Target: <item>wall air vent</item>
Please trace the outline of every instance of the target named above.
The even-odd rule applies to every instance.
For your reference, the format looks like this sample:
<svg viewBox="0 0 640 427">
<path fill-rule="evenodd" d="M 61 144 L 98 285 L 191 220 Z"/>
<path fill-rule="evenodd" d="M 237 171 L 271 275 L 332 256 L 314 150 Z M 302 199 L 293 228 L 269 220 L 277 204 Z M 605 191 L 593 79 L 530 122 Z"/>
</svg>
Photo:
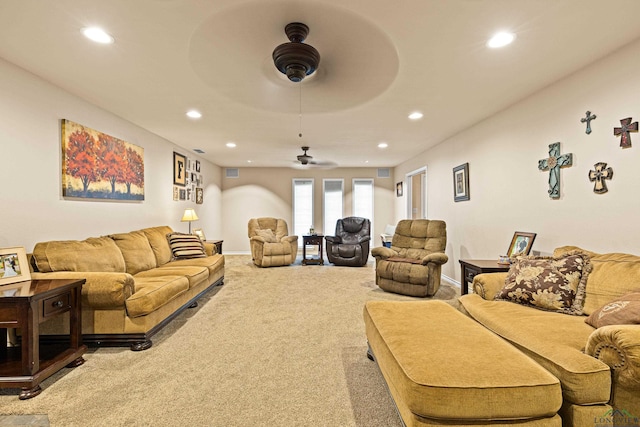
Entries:
<svg viewBox="0 0 640 427">
<path fill-rule="evenodd" d="M 193 152 L 200 154 L 205 154 L 205 152 L 203 150 L 196 148 L 192 150 L 195 151 Z"/>
<path fill-rule="evenodd" d="M 225 171 L 225 177 L 228 178 L 239 178 L 239 169 L 237 168 L 226 168 Z"/>
<path fill-rule="evenodd" d="M 378 168 L 377 171 L 377 177 L 380 178 L 390 178 L 390 169 L 388 168 Z"/>
</svg>

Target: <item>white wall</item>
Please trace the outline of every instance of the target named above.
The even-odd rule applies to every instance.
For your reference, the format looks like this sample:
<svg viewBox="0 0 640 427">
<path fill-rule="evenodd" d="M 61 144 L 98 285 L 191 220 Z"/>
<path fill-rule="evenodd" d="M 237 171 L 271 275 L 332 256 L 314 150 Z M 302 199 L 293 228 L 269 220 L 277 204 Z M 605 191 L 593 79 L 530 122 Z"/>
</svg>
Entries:
<svg viewBox="0 0 640 427">
<path fill-rule="evenodd" d="M 395 168 L 395 181 L 403 180 L 406 173 L 426 165 L 428 169 L 428 218 L 445 220 L 447 224 L 448 242 L 446 251 L 450 258 L 442 273 L 460 281 L 459 259 L 495 259 L 506 252 L 515 230 L 538 233 L 532 249 L 548 255 L 556 246 L 575 245 L 597 252 L 626 252 L 640 254 L 640 228 L 637 222 L 640 212 L 640 133 L 632 134 L 633 148 L 623 149 L 619 147 L 620 138 L 613 135 L 613 128 L 620 125 L 620 118 L 632 117 L 635 122 L 640 118 L 640 46 L 638 41 L 568 77 L 436 146 Z M 538 160 L 548 157 L 548 145 L 560 141 L 562 153 L 573 153 L 573 166 L 561 170 L 561 199 L 553 200 L 548 197 L 548 172 L 538 171 Z M 452 169 L 466 162 L 470 164 L 470 201 L 454 203 Z M 613 180 L 607 182 L 609 192 L 601 195 L 595 194 L 587 173 L 600 161 L 608 163 L 614 170 Z M 580 120 L 588 109 L 598 116 L 591 122 L 592 132 L 589 136 Z M 395 204 L 396 219 L 403 219 L 404 198 Z"/>
<path fill-rule="evenodd" d="M 150 226 L 169 225 L 177 231 L 188 231 L 188 224 L 179 222 L 185 207 L 194 207 L 201 220 L 193 223 L 193 228 L 203 228 L 208 237 L 221 235 L 221 169 L 201 158 L 201 170 L 205 181 L 204 192 L 204 204 L 172 201 L 173 150 L 197 159 L 195 154 L 179 148 L 170 142 L 74 96 L 5 61 L 0 60 L 0 160 L 0 247 L 23 246 L 29 252 L 38 241 L 65 239 L 78 239 L 118 232 L 124 232 Z M 61 138 L 60 121 L 63 117 L 144 148 L 145 182 L 145 200 L 141 202 L 112 202 L 64 200 L 61 193 Z"/>
<path fill-rule="evenodd" d="M 339 168 L 328 170 L 317 169 L 301 170 L 286 168 L 239 168 L 239 178 L 223 178 L 222 219 L 223 224 L 224 252 L 250 252 L 247 224 L 250 218 L 259 217 L 273 217 L 282 218 L 287 221 L 290 234 L 293 234 L 292 211 L 292 178 L 314 178 L 314 227 L 317 232 L 331 235 L 335 230 L 323 230 L 322 213 L 322 180 L 326 178 L 344 178 L 344 217 L 352 215 L 352 178 L 374 178 L 374 218 L 372 233 L 372 247 L 381 245 L 380 235 L 388 223 L 395 223 L 393 217 L 393 200 L 395 196 L 395 184 L 391 178 L 377 178 L 377 168 Z"/>
</svg>

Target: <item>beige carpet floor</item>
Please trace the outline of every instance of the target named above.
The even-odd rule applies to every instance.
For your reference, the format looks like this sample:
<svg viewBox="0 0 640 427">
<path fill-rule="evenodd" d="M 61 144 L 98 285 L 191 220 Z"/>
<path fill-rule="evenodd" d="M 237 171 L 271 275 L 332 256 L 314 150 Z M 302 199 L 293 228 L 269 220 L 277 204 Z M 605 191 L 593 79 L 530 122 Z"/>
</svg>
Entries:
<svg viewBox="0 0 640 427">
<path fill-rule="evenodd" d="M 43 393 L 25 402 L 17 399 L 18 389 L 0 389 L 0 415 L 46 414 L 52 426 L 387 426 L 401 425 L 377 365 L 366 357 L 367 347 L 361 310 L 367 300 L 416 300 L 408 297 L 383 292 L 375 285 L 374 261 L 361 268 L 322 266 L 294 266 L 263 269 L 255 267 L 247 255 L 226 255 L 225 285 L 215 289 L 200 300 L 199 307 L 185 311 L 155 337 L 153 347 L 143 352 L 133 352 L 126 348 L 92 348 L 85 356 L 86 364 L 74 369 L 64 369 L 43 383 Z M 435 298 L 455 304 L 460 289 L 443 283 Z"/>
</svg>

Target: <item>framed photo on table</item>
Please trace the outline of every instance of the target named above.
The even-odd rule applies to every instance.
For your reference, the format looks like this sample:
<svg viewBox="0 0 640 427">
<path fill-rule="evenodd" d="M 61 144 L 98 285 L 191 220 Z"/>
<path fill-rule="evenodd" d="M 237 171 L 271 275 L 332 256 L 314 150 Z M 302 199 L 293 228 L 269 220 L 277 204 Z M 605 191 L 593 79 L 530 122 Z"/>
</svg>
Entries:
<svg viewBox="0 0 640 427">
<path fill-rule="evenodd" d="M 0 285 L 8 284 L 31 280 L 30 272 L 25 249 L 22 247 L 11 247 L 7 248 L 0 248 Z"/>
<path fill-rule="evenodd" d="M 470 200 L 469 183 L 469 163 L 464 164 L 453 168 L 454 199 L 455 202 L 464 201 Z"/>
<path fill-rule="evenodd" d="M 512 239 L 511 243 L 507 252 L 507 257 L 512 257 L 518 255 L 529 255 L 534 241 L 537 233 L 523 232 L 516 231 Z"/>
</svg>

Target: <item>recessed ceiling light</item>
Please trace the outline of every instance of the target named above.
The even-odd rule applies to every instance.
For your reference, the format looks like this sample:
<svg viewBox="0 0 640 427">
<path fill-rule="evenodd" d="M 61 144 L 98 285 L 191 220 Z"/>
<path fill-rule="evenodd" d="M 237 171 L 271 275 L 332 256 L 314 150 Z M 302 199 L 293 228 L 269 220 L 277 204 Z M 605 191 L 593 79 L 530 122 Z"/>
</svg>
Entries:
<svg viewBox="0 0 640 427">
<path fill-rule="evenodd" d="M 227 141 L 226 146 L 230 148 L 235 148 L 236 146 L 237 145 L 233 142 L 228 142 Z"/>
<path fill-rule="evenodd" d="M 247 160 L 247 163 L 252 163 L 252 160 Z"/>
<path fill-rule="evenodd" d="M 412 112 L 408 117 L 409 119 L 414 120 L 418 120 L 422 118 L 423 118 L 423 113 L 416 111 L 417 112 Z"/>
<path fill-rule="evenodd" d="M 202 115 L 199 111 L 195 110 L 191 110 L 186 113 L 186 115 L 189 117 L 194 119 L 198 119 L 202 117 Z"/>
<path fill-rule="evenodd" d="M 388 146 L 388 144 L 384 142 L 378 144 L 378 148 L 387 148 Z"/>
<path fill-rule="evenodd" d="M 513 42 L 515 38 L 515 34 L 508 32 L 498 32 L 487 42 L 487 46 L 491 48 L 499 48 L 508 45 Z"/>
<path fill-rule="evenodd" d="M 88 27 L 81 30 L 84 36 L 95 42 L 103 44 L 110 44 L 114 42 L 114 38 L 102 29 L 98 27 Z"/>
</svg>

